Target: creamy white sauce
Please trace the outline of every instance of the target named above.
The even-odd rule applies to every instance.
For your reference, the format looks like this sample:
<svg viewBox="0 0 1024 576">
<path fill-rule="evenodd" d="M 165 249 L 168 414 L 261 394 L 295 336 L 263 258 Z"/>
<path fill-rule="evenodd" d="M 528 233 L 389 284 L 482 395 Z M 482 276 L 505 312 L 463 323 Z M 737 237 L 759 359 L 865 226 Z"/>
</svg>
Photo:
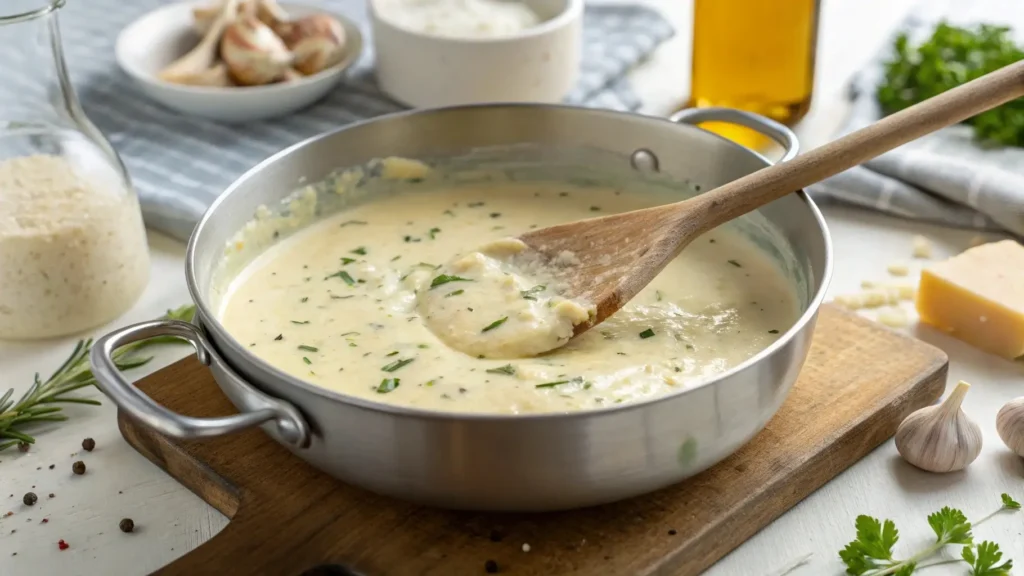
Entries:
<svg viewBox="0 0 1024 576">
<path fill-rule="evenodd" d="M 563 345 L 572 337 L 575 326 L 588 320 L 594 311 L 594 305 L 563 297 L 557 271 L 542 261 L 517 238 L 505 238 L 487 244 L 442 266 L 430 283 L 418 290 L 419 311 L 429 329 L 449 346 L 478 358 L 519 358 L 536 356 Z M 494 318 L 483 326 L 477 310 L 492 310 Z"/>
<path fill-rule="evenodd" d="M 374 9 L 381 18 L 397 26 L 413 31 L 437 36 L 472 39 L 494 38 L 513 35 L 538 24 L 542 19 L 524 3 L 514 0 L 373 0 Z"/>
<path fill-rule="evenodd" d="M 286 372 L 325 388 L 380 402 L 454 412 L 499 413 L 535 413 L 596 408 L 667 394 L 725 371 L 767 347 L 792 325 L 799 315 L 795 291 L 774 263 L 748 240 L 728 231 L 717 231 L 696 240 L 639 295 L 605 322 L 548 354 L 527 358 L 486 358 L 494 343 L 510 337 L 519 346 L 530 346 L 531 338 L 569 334 L 579 311 L 565 311 L 563 327 L 544 326 L 536 307 L 561 302 L 548 288 L 531 293 L 530 279 L 505 277 L 499 265 L 487 260 L 507 248 L 504 239 L 529 229 L 665 203 L 665 196 L 551 183 L 432 184 L 428 181 L 409 185 L 410 191 L 372 200 L 317 223 L 265 251 L 240 273 L 223 299 L 219 317 L 228 331 L 253 353 Z M 496 266 L 494 276 L 516 313 L 478 308 L 469 288 L 482 282 L 452 281 L 436 284 L 440 276 L 457 270 L 438 268 L 456 254 L 470 254 L 466 277 Z M 440 299 L 442 311 L 469 328 L 440 340 L 421 310 L 425 299 Z M 472 248 L 484 245 L 479 262 Z M 507 314 L 509 319 L 484 331 Z"/>
</svg>

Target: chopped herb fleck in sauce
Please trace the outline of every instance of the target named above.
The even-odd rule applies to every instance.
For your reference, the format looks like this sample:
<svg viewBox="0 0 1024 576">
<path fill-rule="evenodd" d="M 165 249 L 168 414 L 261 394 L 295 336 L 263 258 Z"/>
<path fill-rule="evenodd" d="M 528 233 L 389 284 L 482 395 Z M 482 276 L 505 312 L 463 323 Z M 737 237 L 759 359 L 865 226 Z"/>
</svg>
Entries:
<svg viewBox="0 0 1024 576">
<path fill-rule="evenodd" d="M 430 285 L 431 289 L 436 287 L 442 285 L 452 282 L 470 282 L 473 280 L 453 275 L 441 274 L 433 279 Z"/>
<path fill-rule="evenodd" d="M 558 381 L 551 382 L 535 385 L 535 388 L 552 388 L 560 385 L 569 383 L 569 380 L 562 380 Z"/>
<path fill-rule="evenodd" d="M 485 370 L 485 372 L 490 373 L 510 375 L 516 375 L 516 368 L 509 364 L 499 367 Z"/>
<path fill-rule="evenodd" d="M 431 240 L 436 238 L 436 234 L 441 232 L 441 230 L 442 229 L 434 227 L 436 228 L 431 228 L 428 233 Z"/>
<path fill-rule="evenodd" d="M 655 332 L 650 328 L 647 329 L 639 333 L 640 338 L 642 339 L 646 339 L 655 336 Z"/>
<path fill-rule="evenodd" d="M 366 255 L 367 253 L 367 249 L 363 246 L 361 246 L 357 248 L 350 251 L 352 253 L 359 255 Z"/>
<path fill-rule="evenodd" d="M 467 204 L 467 206 L 471 208 L 480 207 L 484 205 L 485 203 L 481 201 L 482 202 L 476 202 Z"/>
<path fill-rule="evenodd" d="M 459 289 L 451 292 L 445 295 L 446 298 L 463 294 L 465 292 L 463 289 Z"/>
<path fill-rule="evenodd" d="M 386 365 L 382 367 L 382 371 L 389 372 L 393 372 L 413 362 L 416 358 L 408 358 L 406 359 L 400 359 Z"/>
<path fill-rule="evenodd" d="M 779 330 L 775 329 L 767 331 L 770 334 L 778 334 L 779 332 Z"/>
<path fill-rule="evenodd" d="M 742 266 L 738 261 L 730 259 L 729 261 L 728 259 L 728 263 L 738 268 L 742 268 Z"/>
<path fill-rule="evenodd" d="M 400 379 L 396 378 L 386 378 L 381 381 L 380 385 L 376 389 L 377 393 L 388 393 L 393 391 L 399 387 L 400 383 Z"/>
<path fill-rule="evenodd" d="M 347 257 L 342 257 L 341 260 L 342 266 L 347 265 L 357 261 L 355 259 Z"/>
<path fill-rule="evenodd" d="M 386 357 L 390 357 L 399 354 L 399 351 L 395 350 L 397 351 L 393 351 L 387 354 L 386 353 Z"/>
<path fill-rule="evenodd" d="M 602 209 L 598 206 L 591 206 L 590 209 L 590 211 L 595 212 L 597 212 L 601 210 Z"/>
<path fill-rule="evenodd" d="M 488 215 L 492 218 L 499 218 L 501 215 L 501 213 L 497 212 L 493 212 Z"/>
<path fill-rule="evenodd" d="M 307 357 L 303 356 L 302 359 L 305 364 L 310 365 L 312 364 L 311 360 Z"/>
<path fill-rule="evenodd" d="M 310 346 L 303 344 L 301 344 L 297 346 L 298 349 L 310 352 L 318 352 L 318 348 Z"/>
<path fill-rule="evenodd" d="M 528 300 L 537 301 L 535 295 L 542 292 L 546 289 L 546 285 L 538 285 L 526 290 L 520 292 L 522 298 Z"/>
<path fill-rule="evenodd" d="M 343 337 L 355 335 L 359 335 L 359 332 L 351 331 L 350 332 L 346 332 L 341 334 L 340 336 Z"/>
<path fill-rule="evenodd" d="M 344 271 L 339 271 L 324 278 L 326 280 L 336 277 L 340 278 L 343 281 L 350 286 L 353 286 L 356 282 L 348 272 Z"/>
<path fill-rule="evenodd" d="M 283 340 L 283 334 L 280 334 L 274 338 L 275 341 L 279 341 Z"/>
<path fill-rule="evenodd" d="M 494 329 L 500 326 L 505 323 L 509 318 L 506 316 L 495 321 L 483 328 L 481 332 L 484 333 Z"/>
<path fill-rule="evenodd" d="M 401 255 L 399 255 L 394 257 L 389 261 L 393 262 L 399 260 L 401 257 Z"/>
<path fill-rule="evenodd" d="M 330 297 L 332 299 L 347 299 L 352 298 L 355 296 L 353 295 L 348 295 L 342 296 L 331 294 Z"/>
<path fill-rule="evenodd" d="M 310 321 L 306 320 L 302 321 L 291 320 L 291 323 L 298 325 L 305 325 L 310 324 Z"/>
<path fill-rule="evenodd" d="M 299 301 L 302 303 L 306 303 L 309 299 L 308 297 L 304 297 Z"/>
<path fill-rule="evenodd" d="M 356 220 L 348 220 L 350 221 L 341 222 L 340 227 L 344 227 L 350 225 L 366 225 L 367 223 L 366 221 Z"/>
</svg>

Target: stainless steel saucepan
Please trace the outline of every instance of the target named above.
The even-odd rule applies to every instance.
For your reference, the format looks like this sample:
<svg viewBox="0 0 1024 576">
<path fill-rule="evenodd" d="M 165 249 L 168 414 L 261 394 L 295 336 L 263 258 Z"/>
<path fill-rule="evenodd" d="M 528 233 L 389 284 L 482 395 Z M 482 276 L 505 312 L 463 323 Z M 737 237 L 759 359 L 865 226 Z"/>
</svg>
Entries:
<svg viewBox="0 0 1024 576">
<path fill-rule="evenodd" d="M 709 189 L 764 167 L 770 162 L 754 152 L 692 125 L 713 120 L 744 124 L 781 142 L 789 159 L 796 154 L 797 140 L 787 128 L 755 115 L 724 109 L 691 110 L 668 120 L 616 112 L 543 105 L 487 105 L 399 113 L 352 125 L 305 141 L 266 160 L 238 179 L 209 209 L 191 237 L 187 253 L 187 283 L 198 310 L 195 324 L 167 321 L 148 322 L 120 329 L 97 340 L 90 358 L 100 386 L 124 412 L 169 436 L 186 439 L 218 436 L 257 425 L 294 454 L 339 479 L 381 494 L 447 508 L 504 511 L 547 511 L 599 504 L 634 496 L 676 483 L 721 461 L 758 433 L 786 399 L 808 352 L 817 313 L 831 273 L 831 246 L 822 216 L 802 190 L 761 209 L 746 234 L 787 268 L 803 309 L 800 319 L 772 346 L 716 378 L 666 397 L 583 412 L 515 416 L 455 414 L 379 404 L 308 384 L 261 361 L 226 331 L 215 315 L 211 298 L 213 276 L 229 239 L 249 221 L 260 205 L 272 206 L 306 182 L 320 181 L 337 169 L 391 156 L 414 158 L 462 155 L 474 150 L 530 147 L 601 152 L 604 164 L 619 164 L 640 178 L 652 170 Z M 176 335 L 189 340 L 240 414 L 212 419 L 187 418 L 154 403 L 118 373 L 109 356 L 118 346 L 156 335 Z M 535 155 L 533 161 L 550 168 L 557 155 Z"/>
</svg>

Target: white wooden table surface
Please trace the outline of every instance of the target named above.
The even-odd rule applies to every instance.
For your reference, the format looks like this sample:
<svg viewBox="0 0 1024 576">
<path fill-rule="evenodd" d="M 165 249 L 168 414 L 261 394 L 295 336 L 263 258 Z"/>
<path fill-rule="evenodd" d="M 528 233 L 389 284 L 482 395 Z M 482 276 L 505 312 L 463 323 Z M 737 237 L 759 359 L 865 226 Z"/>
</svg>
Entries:
<svg viewBox="0 0 1024 576">
<path fill-rule="evenodd" d="M 37 447 L 25 455 L 11 449 L 0 454 L 0 517 L 9 510 L 15 514 L 0 520 L 0 575 L 124 575 L 148 573 L 199 545 L 224 526 L 226 519 L 132 450 L 120 437 L 109 400 L 100 408 L 70 407 L 71 420 L 58 428 L 39 430 Z M 951 358 L 949 380 L 965 379 L 975 384 L 965 402 L 965 411 L 982 426 L 986 444 L 980 458 L 965 472 L 939 476 L 916 471 L 899 459 L 891 440 L 797 506 L 709 570 L 712 576 L 767 575 L 810 553 L 810 562 L 791 573 L 799 575 L 842 574 L 837 552 L 854 536 L 853 519 L 861 513 L 894 518 L 902 534 L 898 550 L 909 554 L 931 539 L 925 516 L 945 505 L 960 507 L 971 517 L 979 517 L 996 508 L 1002 491 L 1024 500 L 1024 461 L 1005 450 L 995 432 L 995 413 L 1006 400 L 1024 394 L 1024 362 L 1013 363 L 986 355 L 932 330 L 911 328 L 919 337 L 944 349 Z M 825 141 L 844 117 L 843 85 L 851 73 L 864 63 L 909 9 L 914 0 L 824 0 L 815 107 L 799 128 L 805 150 Z M 910 261 L 911 237 L 921 233 L 935 240 L 937 257 L 963 251 L 974 237 L 972 233 L 910 223 L 850 209 L 829 208 L 825 211 L 835 244 L 836 270 L 830 294 L 856 291 L 863 279 L 884 279 L 888 262 Z M 650 0 L 661 7 L 677 26 L 679 34 L 634 75 L 635 84 L 645 97 L 647 113 L 665 113 L 686 97 L 689 55 L 690 1 Z M 142 300 L 114 326 L 149 319 L 188 300 L 183 278 L 183 245 L 152 233 L 153 278 Z M 32 344 L 0 343 L 0 388 L 26 389 L 35 371 L 48 373 L 65 358 L 75 340 L 71 338 Z M 996 540 L 1024 572 L 1024 515 L 999 517 L 977 530 L 977 538 Z M 139 377 L 185 354 L 172 349 L 138 372 Z M 963 564 L 930 569 L 930 574 L 967 574 Z M 85 436 L 96 439 L 96 451 L 80 457 L 80 444 Z M 134 518 L 136 533 L 122 534 L 117 525 L 122 517 Z M 89 470 L 83 477 L 71 474 L 71 463 L 82 457 Z M 23 507 L 20 497 L 30 490 L 41 496 L 35 507 Z M 543 543 L 534 543 L 530 554 L 544 554 Z M 64 539 L 71 547 L 59 552 L 57 540 Z M 87 394 L 102 399 L 98 391 Z"/>
</svg>

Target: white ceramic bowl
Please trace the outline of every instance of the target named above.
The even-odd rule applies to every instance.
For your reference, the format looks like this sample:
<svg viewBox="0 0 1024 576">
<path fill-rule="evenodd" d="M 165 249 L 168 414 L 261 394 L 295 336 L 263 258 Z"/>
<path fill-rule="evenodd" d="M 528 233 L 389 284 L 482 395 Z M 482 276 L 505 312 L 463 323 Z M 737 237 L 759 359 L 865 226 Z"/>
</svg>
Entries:
<svg viewBox="0 0 1024 576">
<path fill-rule="evenodd" d="M 250 87 L 202 87 L 173 84 L 159 79 L 157 75 L 160 70 L 193 47 L 199 39 L 192 29 L 192 6 L 208 4 L 204 1 L 170 4 L 149 12 L 126 27 L 118 37 L 115 51 L 118 64 L 134 80 L 144 94 L 167 107 L 186 114 L 224 122 L 242 122 L 283 116 L 310 105 L 323 97 L 340 82 L 345 71 L 358 59 L 363 47 L 362 37 L 357 26 L 344 16 L 318 7 L 281 3 L 282 7 L 294 18 L 317 13 L 327 13 L 338 19 L 344 27 L 346 36 L 346 54 L 342 62 L 317 74 L 292 82 Z"/>
<path fill-rule="evenodd" d="M 382 90 L 398 101 L 413 107 L 434 107 L 494 102 L 526 102 L 559 103 L 574 86 L 578 77 L 581 56 L 583 0 L 522 0 L 544 19 L 541 23 L 512 36 L 489 39 L 464 39 L 430 35 L 401 27 L 388 21 L 378 13 L 373 0 L 369 0 L 371 18 L 373 25 L 377 80 Z"/>
</svg>

